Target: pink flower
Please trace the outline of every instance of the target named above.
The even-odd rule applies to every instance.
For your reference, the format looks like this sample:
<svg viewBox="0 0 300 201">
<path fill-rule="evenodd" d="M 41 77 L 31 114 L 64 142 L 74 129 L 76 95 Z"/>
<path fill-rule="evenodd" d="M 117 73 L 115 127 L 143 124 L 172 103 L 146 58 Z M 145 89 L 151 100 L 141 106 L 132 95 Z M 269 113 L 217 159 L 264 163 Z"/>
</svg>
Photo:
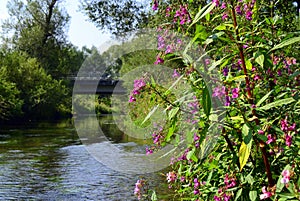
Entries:
<svg viewBox="0 0 300 201">
<path fill-rule="evenodd" d="M 177 177 L 175 172 L 170 172 L 168 173 L 167 174 L 167 179 L 168 183 L 175 181 Z"/>
<path fill-rule="evenodd" d="M 166 16 L 169 17 L 170 15 L 170 11 L 173 9 L 171 7 L 167 7 L 166 10 Z"/>
<path fill-rule="evenodd" d="M 208 65 L 211 63 L 210 60 L 211 59 L 205 59 L 205 64 Z"/>
<path fill-rule="evenodd" d="M 226 9 L 226 3 L 224 1 L 221 6 L 221 9 Z"/>
<path fill-rule="evenodd" d="M 286 141 L 285 142 L 288 147 L 290 147 L 292 143 L 292 136 L 288 134 L 287 133 L 285 139 Z"/>
<path fill-rule="evenodd" d="M 265 185 L 262 189 L 262 193 L 264 193 L 260 195 L 260 200 L 266 199 L 272 196 L 272 193 L 271 192 L 267 192 Z"/>
<path fill-rule="evenodd" d="M 167 45 L 165 53 L 168 54 L 168 53 L 172 53 L 173 52 L 172 47 L 171 45 Z"/>
<path fill-rule="evenodd" d="M 237 14 L 242 15 L 241 7 L 240 6 L 236 6 L 235 11 L 236 9 Z"/>
<path fill-rule="evenodd" d="M 149 155 L 153 153 L 153 150 L 148 148 L 146 148 L 146 155 Z"/>
<path fill-rule="evenodd" d="M 215 97 L 223 97 L 221 96 L 225 95 L 225 86 L 222 86 L 222 88 L 218 87 L 214 88 L 212 96 Z"/>
<path fill-rule="evenodd" d="M 259 75 L 257 74 L 256 74 L 253 79 L 256 81 L 256 80 L 260 80 L 261 79 Z"/>
<path fill-rule="evenodd" d="M 252 19 L 252 13 L 253 15 L 252 11 L 248 10 L 246 12 L 246 16 L 245 16 L 247 20 L 251 21 Z"/>
<path fill-rule="evenodd" d="M 225 67 L 222 71 L 224 76 L 226 76 L 224 77 L 228 76 L 228 73 L 229 71 L 227 67 Z"/>
<path fill-rule="evenodd" d="M 275 138 L 271 136 L 273 135 L 269 134 L 267 135 L 268 141 L 267 139 L 266 144 L 269 144 L 275 141 Z"/>
<path fill-rule="evenodd" d="M 219 0 L 213 0 L 212 3 L 215 4 L 216 7 L 220 6 L 219 5 Z"/>
<path fill-rule="evenodd" d="M 288 131 L 288 123 L 287 119 L 282 120 L 280 122 L 281 126 L 281 130 L 284 131 Z"/>
<path fill-rule="evenodd" d="M 225 106 L 230 106 L 230 102 L 231 104 L 230 100 L 230 96 L 225 96 Z"/>
<path fill-rule="evenodd" d="M 130 96 L 129 102 L 135 102 L 137 100 L 132 96 Z"/>
<path fill-rule="evenodd" d="M 239 88 L 234 88 L 232 91 L 232 98 L 238 98 L 239 94 Z"/>
<path fill-rule="evenodd" d="M 263 135 L 264 133 L 264 131 L 262 130 L 258 130 L 258 134 Z"/>
<path fill-rule="evenodd" d="M 227 20 L 229 16 L 228 15 L 227 13 L 224 13 L 222 17 L 223 22 L 224 21 Z"/>
<path fill-rule="evenodd" d="M 294 122 L 292 125 L 288 127 L 288 131 L 294 131 L 296 127 L 296 124 Z"/>
<path fill-rule="evenodd" d="M 231 197 L 231 196 L 226 194 L 225 192 L 223 195 L 224 201 L 229 201 Z"/>
<path fill-rule="evenodd" d="M 136 184 L 135 185 L 134 193 L 137 197 L 139 201 L 140 200 L 142 196 L 142 194 L 141 190 L 144 184 L 144 180 L 137 180 Z"/>
<path fill-rule="evenodd" d="M 152 10 L 157 10 L 158 8 L 158 1 L 156 0 L 154 0 L 152 8 Z"/>
<path fill-rule="evenodd" d="M 174 77 L 172 78 L 180 77 L 180 74 L 176 71 L 178 70 L 174 69 L 172 77 Z"/>
<path fill-rule="evenodd" d="M 158 65 L 156 64 L 160 64 L 164 63 L 164 61 L 160 56 L 157 56 L 157 58 L 155 62 L 153 63 L 155 64 Z"/>
<path fill-rule="evenodd" d="M 283 178 L 281 179 L 281 183 L 286 184 L 289 182 L 290 178 L 290 171 L 288 170 L 283 170 L 282 174 Z"/>
</svg>

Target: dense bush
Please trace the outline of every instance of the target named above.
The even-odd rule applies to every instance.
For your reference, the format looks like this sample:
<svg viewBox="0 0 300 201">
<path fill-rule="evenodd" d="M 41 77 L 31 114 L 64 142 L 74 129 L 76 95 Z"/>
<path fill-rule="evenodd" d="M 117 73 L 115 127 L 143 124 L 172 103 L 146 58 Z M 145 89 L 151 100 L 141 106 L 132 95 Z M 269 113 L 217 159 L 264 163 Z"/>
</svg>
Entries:
<svg viewBox="0 0 300 201">
<path fill-rule="evenodd" d="M 234 0 L 215 0 L 204 6 L 194 7 L 194 1 L 163 1 L 153 0 L 153 8 L 155 17 L 165 23 L 158 26 L 158 43 L 160 52 L 155 63 L 163 65 L 171 57 L 178 57 L 185 63 L 175 70 L 174 76 L 185 81 L 193 86 L 195 97 L 191 100 L 185 100 L 180 97 L 172 103 L 166 102 L 166 111 L 168 123 L 153 135 L 154 148 L 149 154 L 169 143 L 187 142 L 187 148 L 179 155 L 175 155 L 171 163 L 172 170 L 166 174 L 166 179 L 174 193 L 174 199 L 187 200 L 252 200 L 266 199 L 277 200 L 300 200 L 300 137 L 298 133 L 300 129 L 300 99 L 299 44 L 300 38 L 295 23 L 297 19 L 293 13 L 295 8 L 291 3 L 286 9 L 291 11 L 287 21 L 280 5 L 285 1 L 276 1 Z M 185 105 L 189 106 L 193 115 L 189 121 L 192 125 L 190 132 L 180 133 L 181 126 L 180 122 Z M 154 84 L 146 81 L 134 98 L 130 96 L 129 104 L 140 102 L 143 97 L 143 89 L 152 88 Z M 181 52 L 175 48 L 179 40 L 169 40 L 174 32 L 180 36 L 188 36 L 191 43 L 181 43 Z M 139 199 L 152 199 L 142 191 L 145 182 L 139 180 L 136 185 L 135 192 Z M 204 56 L 201 47 L 210 57 Z"/>
</svg>

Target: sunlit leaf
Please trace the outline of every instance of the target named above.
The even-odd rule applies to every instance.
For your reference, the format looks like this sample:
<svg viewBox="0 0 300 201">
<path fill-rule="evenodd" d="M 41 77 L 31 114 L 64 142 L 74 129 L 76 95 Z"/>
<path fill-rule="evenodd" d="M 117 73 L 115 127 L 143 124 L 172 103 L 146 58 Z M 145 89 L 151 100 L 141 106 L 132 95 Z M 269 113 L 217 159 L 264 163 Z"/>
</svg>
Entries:
<svg viewBox="0 0 300 201">
<path fill-rule="evenodd" d="M 211 12 L 211 11 L 215 6 L 215 4 L 211 3 L 208 4 L 201 9 L 196 15 L 193 21 L 189 27 L 190 27 L 196 23 L 205 16 Z"/>
<path fill-rule="evenodd" d="M 270 52 L 274 50 L 279 49 L 284 47 L 295 43 L 300 42 L 300 37 L 293 37 L 295 38 L 291 38 L 287 40 L 286 40 L 279 44 L 275 46 L 270 50 L 268 51 Z"/>
<path fill-rule="evenodd" d="M 262 107 L 256 109 L 261 110 L 268 110 L 272 108 L 281 106 L 289 104 L 295 101 L 295 99 L 291 98 L 287 98 L 285 99 L 279 100 L 268 104 Z"/>
<path fill-rule="evenodd" d="M 151 117 L 155 112 L 158 108 L 159 106 L 159 104 L 153 107 L 153 108 L 148 114 L 145 118 L 144 121 L 140 124 L 143 125 L 148 119 L 152 118 Z"/>
<path fill-rule="evenodd" d="M 257 191 L 250 191 L 249 196 L 251 201 L 255 201 L 257 197 Z"/>
<path fill-rule="evenodd" d="M 261 98 L 258 102 L 257 104 L 256 102 L 256 106 L 259 107 L 270 95 L 273 91 L 272 89 L 271 91 Z"/>
<path fill-rule="evenodd" d="M 260 53 L 262 52 L 257 52 L 255 55 L 255 62 L 258 63 L 262 68 L 264 65 L 264 61 L 265 57 L 264 59 L 264 54 Z"/>
<path fill-rule="evenodd" d="M 239 151 L 238 155 L 240 164 L 240 170 L 241 172 L 243 168 L 246 164 L 249 158 L 252 145 L 252 141 L 251 141 L 247 144 L 246 145 L 243 141 L 239 150 Z"/>
</svg>

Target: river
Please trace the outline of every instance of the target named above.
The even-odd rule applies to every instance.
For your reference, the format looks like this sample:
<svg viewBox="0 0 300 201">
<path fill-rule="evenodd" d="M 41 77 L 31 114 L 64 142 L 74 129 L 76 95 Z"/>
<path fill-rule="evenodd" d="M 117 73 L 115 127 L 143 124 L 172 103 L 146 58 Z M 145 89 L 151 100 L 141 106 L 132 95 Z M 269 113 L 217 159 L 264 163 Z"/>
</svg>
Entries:
<svg viewBox="0 0 300 201">
<path fill-rule="evenodd" d="M 26 125 L 0 126 L 0 200 L 76 200 L 101 200 L 105 201 L 122 200 L 137 200 L 133 194 L 134 187 L 136 180 L 143 176 L 151 179 L 155 183 L 151 183 L 150 187 L 156 189 L 161 196 L 158 200 L 167 200 L 167 188 L 161 180 L 166 179 L 157 173 L 150 173 L 146 175 L 136 175 L 121 173 L 113 170 L 105 166 L 92 157 L 81 143 L 71 120 L 67 120 L 59 122 L 33 122 Z M 108 138 L 119 146 L 140 146 L 138 143 L 130 144 L 125 135 L 116 129 L 112 123 L 108 123 L 106 129 L 109 133 Z M 107 122 L 111 121 L 111 117 L 102 117 L 98 120 Z"/>
</svg>

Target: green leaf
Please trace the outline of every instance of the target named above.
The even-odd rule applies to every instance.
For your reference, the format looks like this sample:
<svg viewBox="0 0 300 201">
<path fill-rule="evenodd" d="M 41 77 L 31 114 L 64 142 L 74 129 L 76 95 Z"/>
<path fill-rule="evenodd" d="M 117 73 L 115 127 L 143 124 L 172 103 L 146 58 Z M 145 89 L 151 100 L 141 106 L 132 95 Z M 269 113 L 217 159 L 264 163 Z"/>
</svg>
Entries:
<svg viewBox="0 0 300 201">
<path fill-rule="evenodd" d="M 249 70 L 253 69 L 252 68 L 252 64 L 250 60 L 246 60 L 246 68 Z"/>
<path fill-rule="evenodd" d="M 257 191 L 251 191 L 250 190 L 249 195 L 251 201 L 255 201 L 257 197 Z"/>
<path fill-rule="evenodd" d="M 187 157 L 187 160 L 190 160 L 191 159 L 196 162 L 198 161 L 197 157 L 195 155 L 195 149 L 194 149 L 190 151 L 189 151 L 186 157 Z"/>
<path fill-rule="evenodd" d="M 242 188 L 240 189 L 239 190 L 236 194 L 235 199 L 234 201 L 237 201 L 240 196 L 241 196 L 243 188 L 242 190 Z"/>
<path fill-rule="evenodd" d="M 286 199 L 295 198 L 295 196 L 293 194 L 289 193 L 283 193 L 279 195 L 280 197 L 285 199 L 286 201 Z"/>
<path fill-rule="evenodd" d="M 207 87 L 205 87 L 203 91 L 202 98 L 202 103 L 204 111 L 207 117 L 209 117 L 211 109 L 211 100 L 209 91 Z"/>
<path fill-rule="evenodd" d="M 287 98 L 285 99 L 279 100 L 268 104 L 262 107 L 256 109 L 261 110 L 268 110 L 274 107 L 278 107 L 280 106 L 289 104 L 295 101 L 295 99 L 291 98 Z"/>
<path fill-rule="evenodd" d="M 246 164 L 250 155 L 251 148 L 252 144 L 252 141 L 247 144 L 246 145 L 243 141 L 239 150 L 239 151 L 238 155 L 240 164 L 240 170 L 241 172 L 243 168 Z"/>
<path fill-rule="evenodd" d="M 264 65 L 264 54 L 263 54 L 260 52 L 256 52 L 255 56 L 255 60 L 262 68 Z"/>
<path fill-rule="evenodd" d="M 210 171 L 209 175 L 206 181 L 208 183 L 210 183 L 212 176 L 214 171 Z"/>
<path fill-rule="evenodd" d="M 155 191 L 153 191 L 151 197 L 151 201 L 157 201 L 157 196 Z"/>
<path fill-rule="evenodd" d="M 211 12 L 211 11 L 215 6 L 215 4 L 210 3 L 208 4 L 201 9 L 196 15 L 193 21 L 189 27 L 189 28 L 196 23 L 205 16 Z"/>
<path fill-rule="evenodd" d="M 171 138 L 173 135 L 176 129 L 176 125 L 175 121 L 172 121 L 172 124 L 169 128 L 168 133 L 165 138 L 165 141 L 168 142 L 172 139 Z"/>
<path fill-rule="evenodd" d="M 216 27 L 213 31 L 214 33 L 215 30 L 222 31 L 226 30 L 227 32 L 229 29 L 230 28 L 233 28 L 234 27 L 233 24 L 227 24 L 229 23 L 225 24 L 222 24 Z M 228 28 L 226 27 L 230 27 Z"/>
<path fill-rule="evenodd" d="M 243 79 L 244 81 L 246 76 L 244 75 L 240 75 L 238 76 L 227 79 L 229 80 L 226 81 L 230 82 L 234 81 L 239 82 L 243 81 Z"/>
<path fill-rule="evenodd" d="M 168 113 L 168 119 L 170 120 L 175 116 L 176 116 L 180 108 L 178 107 L 173 107 Z"/>
<path fill-rule="evenodd" d="M 255 181 L 252 175 L 251 174 L 250 172 L 246 177 L 247 178 L 245 178 L 247 182 L 251 185 L 253 185 L 253 184 Z"/>
<path fill-rule="evenodd" d="M 274 50 L 279 49 L 286 46 L 290 45 L 297 42 L 300 42 L 300 37 L 293 37 L 295 38 L 291 38 L 287 40 L 286 40 L 279 44 L 275 46 L 270 50 L 268 51 L 270 52 Z"/>
<path fill-rule="evenodd" d="M 153 108 L 148 114 L 144 120 L 141 124 L 142 125 L 153 115 L 158 108 L 159 106 L 159 104 L 153 107 Z"/>
<path fill-rule="evenodd" d="M 267 136 L 259 134 L 257 135 L 256 135 L 258 139 L 263 140 L 261 141 L 266 142 L 268 140 Z"/>
<path fill-rule="evenodd" d="M 252 134 L 250 129 L 248 125 L 246 124 L 244 124 L 242 128 L 242 133 L 244 137 L 244 140 L 245 144 L 249 144 L 251 142 L 252 138 Z"/>
<path fill-rule="evenodd" d="M 290 79 L 291 79 L 298 76 L 300 73 L 300 71 L 297 71 L 293 73 L 290 77 Z"/>
<path fill-rule="evenodd" d="M 216 61 L 213 63 L 212 64 L 209 69 L 209 71 L 211 71 L 217 66 L 221 64 L 226 57 L 221 58 L 220 60 Z"/>
<path fill-rule="evenodd" d="M 184 76 L 185 75 L 180 76 L 168 89 L 168 90 L 165 91 L 164 94 L 165 96 L 166 94 L 166 96 L 170 94 L 172 89 L 173 89 Z"/>
<path fill-rule="evenodd" d="M 206 21 L 210 21 L 210 13 L 208 13 L 205 15 Z"/>
<path fill-rule="evenodd" d="M 244 124 L 242 128 L 242 133 L 244 137 L 247 136 L 248 136 L 250 130 L 248 125 L 246 124 Z"/>
<path fill-rule="evenodd" d="M 270 96 L 270 95 L 273 91 L 272 89 L 271 91 L 261 98 L 256 105 L 258 108 L 261 104 L 262 103 Z"/>
</svg>

